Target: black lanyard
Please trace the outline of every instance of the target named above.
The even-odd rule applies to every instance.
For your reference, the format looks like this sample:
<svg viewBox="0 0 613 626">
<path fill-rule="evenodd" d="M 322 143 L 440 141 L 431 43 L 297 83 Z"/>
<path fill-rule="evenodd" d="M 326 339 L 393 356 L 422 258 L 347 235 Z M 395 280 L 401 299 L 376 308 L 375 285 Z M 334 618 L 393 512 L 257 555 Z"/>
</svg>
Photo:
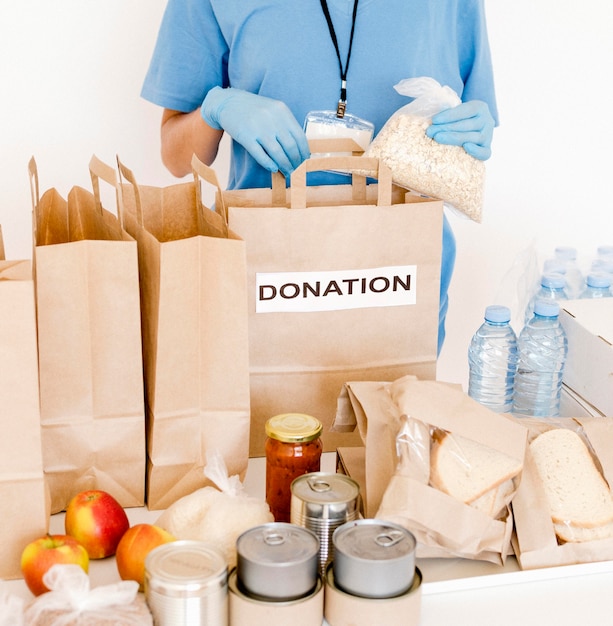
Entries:
<svg viewBox="0 0 613 626">
<path fill-rule="evenodd" d="M 321 0 L 321 4 L 328 26 L 331 38 L 335 48 L 339 64 L 341 81 L 340 98 L 337 107 L 336 117 L 343 118 L 346 110 L 347 91 L 346 84 L 347 75 L 351 54 L 357 14 L 358 4 L 358 0 L 354 0 L 354 4 L 352 18 L 352 24 L 349 45 L 345 67 L 343 68 L 338 42 L 326 0 Z"/>
</svg>

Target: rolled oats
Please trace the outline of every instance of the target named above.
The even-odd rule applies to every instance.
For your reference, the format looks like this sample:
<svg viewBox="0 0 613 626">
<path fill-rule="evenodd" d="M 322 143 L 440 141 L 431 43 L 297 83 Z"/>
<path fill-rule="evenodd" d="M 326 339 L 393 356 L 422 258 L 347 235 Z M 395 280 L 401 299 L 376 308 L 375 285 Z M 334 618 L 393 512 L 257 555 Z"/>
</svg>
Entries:
<svg viewBox="0 0 613 626">
<path fill-rule="evenodd" d="M 471 156 L 460 146 L 443 145 L 429 138 L 425 132 L 430 123 L 430 119 L 400 111 L 390 118 L 367 149 L 363 156 L 377 158 L 391 169 L 393 180 L 397 184 L 422 194 L 442 200 L 451 205 L 474 221 L 481 222 L 485 176 L 485 163 Z"/>
</svg>

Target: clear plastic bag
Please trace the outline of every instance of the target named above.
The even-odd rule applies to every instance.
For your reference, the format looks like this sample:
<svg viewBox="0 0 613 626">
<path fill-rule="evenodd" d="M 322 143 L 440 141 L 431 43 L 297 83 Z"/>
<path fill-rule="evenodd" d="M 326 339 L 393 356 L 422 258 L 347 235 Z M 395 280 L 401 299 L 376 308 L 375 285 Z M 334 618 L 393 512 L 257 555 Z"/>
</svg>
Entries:
<svg viewBox="0 0 613 626">
<path fill-rule="evenodd" d="M 28 607 L 25 613 L 25 626 L 147 626 L 153 624 L 153 618 L 142 596 L 138 595 L 138 583 L 131 581 L 123 581 L 119 583 L 91 588 L 89 577 L 79 565 L 54 565 L 44 574 L 43 581 L 50 591 L 38 596 Z"/>
<path fill-rule="evenodd" d="M 23 626 L 24 622 L 23 611 L 24 613 L 24 601 L 19 597 L 10 593 L 1 580 L 0 582 L 0 626 Z"/>
<path fill-rule="evenodd" d="M 443 86 L 429 76 L 402 80 L 394 86 L 397 92 L 415 99 L 397 111 L 391 116 L 365 152 L 364 156 L 377 158 L 391 168 L 394 183 L 412 190 L 441 200 L 476 222 L 481 222 L 485 181 L 485 163 L 471 156 L 461 147 L 440 144 L 428 137 L 425 132 L 430 125 L 432 116 L 441 111 L 459 105 L 461 101 L 457 94 L 448 86 Z"/>
<path fill-rule="evenodd" d="M 222 454 L 216 451 L 207 455 L 207 464 L 203 470 L 208 479 L 218 487 L 206 486 L 180 498 L 161 514 L 156 523 L 178 539 L 205 541 L 215 545 L 222 551 L 230 569 L 236 565 L 236 540 L 241 533 L 252 527 L 274 521 L 269 505 L 262 499 L 247 495 L 238 475 L 229 476 Z"/>
</svg>

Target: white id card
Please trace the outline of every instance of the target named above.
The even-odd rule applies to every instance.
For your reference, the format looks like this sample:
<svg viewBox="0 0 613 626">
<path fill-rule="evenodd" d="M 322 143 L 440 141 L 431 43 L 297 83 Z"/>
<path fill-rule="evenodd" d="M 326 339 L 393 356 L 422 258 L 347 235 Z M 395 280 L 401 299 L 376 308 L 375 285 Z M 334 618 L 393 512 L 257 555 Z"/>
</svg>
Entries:
<svg viewBox="0 0 613 626">
<path fill-rule="evenodd" d="M 372 140 L 374 132 L 374 125 L 370 122 L 348 113 L 341 118 L 337 116 L 336 111 L 312 111 L 307 114 L 304 125 L 304 129 L 308 140 L 323 139 L 353 139 L 364 152 Z M 350 156 L 352 153 L 334 153 L 338 156 Z M 317 153 L 311 156 L 330 156 L 332 153 L 321 154 Z"/>
</svg>

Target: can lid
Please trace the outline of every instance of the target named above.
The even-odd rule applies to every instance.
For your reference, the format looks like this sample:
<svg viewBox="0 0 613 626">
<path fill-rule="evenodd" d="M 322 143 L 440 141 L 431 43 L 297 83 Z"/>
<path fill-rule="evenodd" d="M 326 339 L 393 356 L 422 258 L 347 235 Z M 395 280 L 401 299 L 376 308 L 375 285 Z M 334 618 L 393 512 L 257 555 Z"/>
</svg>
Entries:
<svg viewBox="0 0 613 626">
<path fill-rule="evenodd" d="M 147 556 L 145 562 L 145 568 L 149 579 L 155 580 L 156 586 L 161 587 L 169 591 L 179 591 L 188 588 L 192 590 L 203 589 L 210 586 L 212 582 L 227 578 L 227 563 L 220 551 L 205 542 L 189 540 L 181 540 L 164 544 L 153 549 Z"/>
<path fill-rule="evenodd" d="M 287 413 L 275 416 L 268 419 L 265 425 L 265 431 L 267 436 L 274 439 L 285 442 L 308 442 L 316 439 L 320 436 L 323 429 L 322 423 L 317 419 L 309 415 L 298 413 Z"/>
<path fill-rule="evenodd" d="M 361 520 L 348 522 L 334 530 L 333 539 L 335 550 L 357 560 L 364 561 L 389 561 L 402 558 L 413 553 L 416 548 L 416 541 L 411 532 L 399 525 L 384 521 L 374 520 Z"/>
<path fill-rule="evenodd" d="M 359 495 L 359 484 L 351 478 L 343 474 L 335 474 L 323 472 L 313 472 L 296 477 L 291 485 L 292 495 L 304 502 L 323 508 L 327 508 L 331 506 L 356 501 Z"/>
<path fill-rule="evenodd" d="M 249 529 L 241 534 L 237 540 L 237 552 L 240 557 L 252 563 L 280 565 L 284 567 L 291 563 L 298 563 L 305 562 L 319 554 L 320 544 L 319 538 L 313 532 L 299 525 L 282 522 L 273 522 Z"/>
</svg>

